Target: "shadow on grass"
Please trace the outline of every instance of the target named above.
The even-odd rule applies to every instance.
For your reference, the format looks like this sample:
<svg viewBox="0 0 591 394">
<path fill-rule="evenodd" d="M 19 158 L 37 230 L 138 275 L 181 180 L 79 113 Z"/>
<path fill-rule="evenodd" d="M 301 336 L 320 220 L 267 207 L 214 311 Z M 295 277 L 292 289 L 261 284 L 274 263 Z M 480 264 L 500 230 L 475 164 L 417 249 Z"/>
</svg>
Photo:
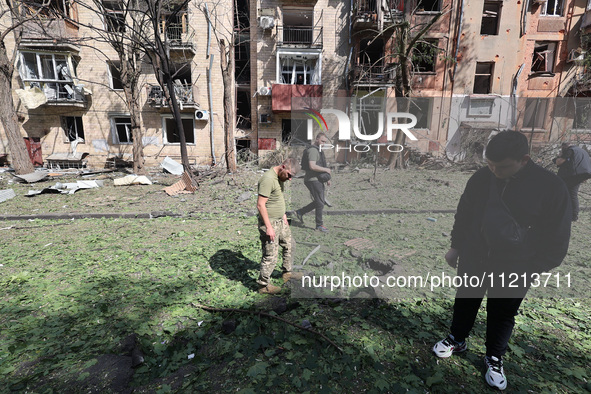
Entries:
<svg viewBox="0 0 591 394">
<path fill-rule="evenodd" d="M 255 280 L 257 279 L 249 275 L 249 272 L 256 271 L 260 268 L 260 264 L 244 256 L 242 252 L 238 252 L 228 249 L 220 249 L 213 254 L 209 260 L 209 264 L 213 270 L 232 281 L 240 282 L 247 288 L 251 290 L 257 290 L 258 286 Z"/>
</svg>

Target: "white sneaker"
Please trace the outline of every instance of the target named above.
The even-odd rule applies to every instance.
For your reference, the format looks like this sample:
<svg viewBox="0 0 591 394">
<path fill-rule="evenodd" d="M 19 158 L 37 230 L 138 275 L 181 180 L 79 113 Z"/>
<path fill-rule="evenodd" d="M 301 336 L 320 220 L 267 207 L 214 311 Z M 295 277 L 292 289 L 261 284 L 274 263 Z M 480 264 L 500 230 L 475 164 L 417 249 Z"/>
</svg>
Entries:
<svg viewBox="0 0 591 394">
<path fill-rule="evenodd" d="M 467 350 L 467 344 L 465 340 L 460 343 L 456 341 L 451 334 L 444 339 L 436 343 L 433 348 L 433 351 L 437 357 L 444 358 L 448 358 L 453 354 L 463 352 Z"/>
<path fill-rule="evenodd" d="M 488 384 L 493 387 L 503 390 L 507 387 L 507 380 L 503 368 L 503 364 L 502 360 L 494 356 L 489 357 L 485 355 L 485 364 L 487 367 L 487 371 L 485 377 Z"/>
</svg>

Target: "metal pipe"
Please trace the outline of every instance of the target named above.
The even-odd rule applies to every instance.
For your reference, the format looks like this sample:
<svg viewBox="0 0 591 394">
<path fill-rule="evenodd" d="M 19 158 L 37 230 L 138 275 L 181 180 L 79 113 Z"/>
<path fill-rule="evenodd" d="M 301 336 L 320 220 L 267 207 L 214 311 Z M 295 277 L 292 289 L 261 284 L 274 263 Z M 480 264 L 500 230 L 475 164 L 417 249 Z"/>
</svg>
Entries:
<svg viewBox="0 0 591 394">
<path fill-rule="evenodd" d="M 209 119 L 210 129 L 211 149 L 212 159 L 214 167 L 217 164 L 215 152 L 214 137 L 213 113 L 213 109 L 212 86 L 212 77 L 211 72 L 213 64 L 214 55 L 212 54 L 210 57 L 210 62 L 208 72 L 208 84 L 209 106 Z"/>
</svg>

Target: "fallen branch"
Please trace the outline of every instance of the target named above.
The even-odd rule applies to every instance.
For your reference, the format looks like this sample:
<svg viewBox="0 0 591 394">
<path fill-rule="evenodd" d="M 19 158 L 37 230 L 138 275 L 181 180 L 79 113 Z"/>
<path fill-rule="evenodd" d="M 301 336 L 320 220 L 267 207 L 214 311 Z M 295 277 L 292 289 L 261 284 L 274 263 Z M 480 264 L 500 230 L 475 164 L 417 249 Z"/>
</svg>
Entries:
<svg viewBox="0 0 591 394">
<path fill-rule="evenodd" d="M 263 316 L 277 320 L 295 327 L 308 332 L 312 333 L 321 337 L 341 352 L 342 352 L 342 349 L 332 341 L 323 334 L 309 328 L 306 328 L 282 318 L 260 311 L 253 311 L 240 309 L 230 308 L 215 308 L 206 306 L 199 304 L 191 303 L 192 306 L 208 311 L 215 312 L 236 312 L 256 315 Z"/>
</svg>

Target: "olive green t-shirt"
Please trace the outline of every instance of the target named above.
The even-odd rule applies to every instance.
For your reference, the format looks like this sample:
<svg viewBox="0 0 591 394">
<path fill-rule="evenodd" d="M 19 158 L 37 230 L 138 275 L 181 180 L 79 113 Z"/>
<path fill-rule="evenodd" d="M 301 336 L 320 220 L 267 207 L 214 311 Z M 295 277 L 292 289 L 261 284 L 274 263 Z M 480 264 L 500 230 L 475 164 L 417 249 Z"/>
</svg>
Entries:
<svg viewBox="0 0 591 394">
<path fill-rule="evenodd" d="M 308 148 L 308 160 L 317 164 L 320 159 L 320 154 L 319 149 L 313 147 L 309 147 L 311 148 Z M 304 179 L 306 181 L 318 181 L 317 177 L 318 173 L 318 172 L 314 171 L 310 169 L 311 170 L 306 170 L 305 176 Z"/>
<path fill-rule="evenodd" d="M 286 208 L 283 192 L 284 188 L 284 182 L 280 182 L 277 174 L 272 167 L 271 169 L 267 170 L 258 182 L 258 195 L 269 198 L 266 204 L 269 220 L 275 220 L 280 219 L 284 216 Z"/>
</svg>

